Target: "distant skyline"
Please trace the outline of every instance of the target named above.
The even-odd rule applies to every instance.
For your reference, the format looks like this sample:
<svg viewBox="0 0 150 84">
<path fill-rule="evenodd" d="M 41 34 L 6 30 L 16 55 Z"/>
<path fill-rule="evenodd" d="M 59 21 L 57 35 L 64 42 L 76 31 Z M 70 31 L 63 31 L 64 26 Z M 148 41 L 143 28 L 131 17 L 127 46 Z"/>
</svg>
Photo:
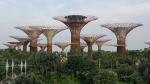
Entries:
<svg viewBox="0 0 150 84">
<path fill-rule="evenodd" d="M 109 30 L 100 26 L 101 24 L 110 23 L 118 23 L 123 22 L 127 23 L 130 22 L 141 23 L 144 25 L 143 26 L 136 28 L 128 34 L 127 38 L 126 39 L 127 49 L 132 50 L 140 49 L 144 49 L 144 48 L 149 46 L 144 43 L 146 41 L 150 41 L 150 22 L 149 24 L 150 16 L 150 0 L 0 0 L 0 11 L 1 9 L 0 16 L 0 39 L 1 37 L 0 44 L 0 48 L 5 48 L 7 47 L 1 44 L 8 42 L 9 41 L 16 41 L 16 40 L 9 37 L 10 36 L 14 35 L 15 36 L 28 36 L 23 32 L 14 28 L 15 26 L 19 26 L 40 25 L 48 25 L 65 26 L 64 24 L 60 22 L 53 19 L 53 17 L 58 16 L 71 15 L 73 14 L 90 15 L 99 17 L 99 19 L 95 21 L 88 23 L 82 30 L 81 34 L 106 34 L 107 36 L 101 39 L 107 39 L 105 38 L 113 39 L 108 43 L 112 44 L 116 44 L 116 38 L 114 34 Z M 70 43 L 70 34 L 69 30 L 65 30 L 54 37 L 53 42 L 62 41 L 69 41 Z M 117 48 L 105 46 L 101 48 L 104 50 L 111 50 L 115 51 L 116 49 Z M 41 35 L 40 38 L 44 39 L 43 40 L 39 42 L 46 43 L 46 37 L 43 36 L 45 35 Z M 54 50 L 60 50 L 58 47 L 54 46 Z M 94 45 L 94 50 L 98 49 Z"/>
</svg>

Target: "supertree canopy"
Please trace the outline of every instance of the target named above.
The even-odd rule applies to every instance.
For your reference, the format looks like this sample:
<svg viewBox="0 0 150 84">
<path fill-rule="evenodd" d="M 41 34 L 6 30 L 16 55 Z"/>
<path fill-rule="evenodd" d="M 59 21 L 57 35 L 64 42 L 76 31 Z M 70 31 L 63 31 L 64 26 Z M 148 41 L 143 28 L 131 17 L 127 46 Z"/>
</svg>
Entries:
<svg viewBox="0 0 150 84">
<path fill-rule="evenodd" d="M 19 26 L 21 27 L 16 27 L 16 28 L 21 30 L 26 33 L 31 40 L 30 41 L 30 51 L 33 52 L 37 52 L 37 48 L 38 44 L 37 43 L 39 37 L 42 33 L 43 31 L 40 26 Z"/>
<path fill-rule="evenodd" d="M 95 42 L 98 47 L 98 51 L 100 52 L 103 45 L 104 44 L 112 39 L 100 39 Z"/>
<path fill-rule="evenodd" d="M 110 24 L 104 24 L 100 26 L 107 28 L 113 32 L 116 36 L 117 40 L 117 45 L 121 45 L 126 45 L 125 42 L 126 37 L 128 33 L 132 30 L 137 27 L 138 27 L 143 25 L 139 23 L 114 23 Z M 126 46 L 123 47 L 117 46 L 117 52 L 119 56 L 121 56 L 125 55 L 126 48 L 124 47 Z"/>
<path fill-rule="evenodd" d="M 93 61 L 92 50 L 92 46 L 95 42 L 96 40 L 105 36 L 107 35 L 81 35 L 81 39 L 82 39 L 87 43 L 88 49 L 88 57 L 89 61 Z"/>
<path fill-rule="evenodd" d="M 69 27 L 71 34 L 71 43 L 73 43 L 71 46 L 71 53 L 76 56 L 80 56 L 81 55 L 80 44 L 80 32 L 81 30 L 87 23 L 98 19 L 98 18 L 94 16 L 90 16 L 76 15 L 70 15 L 66 16 L 54 17 L 54 19 L 62 22 L 67 26 Z"/>
<path fill-rule="evenodd" d="M 16 44 L 10 44 L 6 43 L 8 44 L 2 44 L 6 46 L 7 46 L 7 47 L 12 49 L 16 49 Z"/>
<path fill-rule="evenodd" d="M 150 42 L 143 42 L 148 45 L 149 45 L 149 49 L 150 47 Z"/>
<path fill-rule="evenodd" d="M 30 38 L 29 37 L 25 37 L 15 36 L 10 36 L 10 37 L 15 39 L 22 43 L 23 47 L 23 51 L 26 52 L 27 52 L 27 46 L 30 40 Z"/>
<path fill-rule="evenodd" d="M 42 26 L 43 34 L 46 36 L 47 40 L 47 51 L 48 53 L 52 53 L 52 40 L 55 35 L 60 32 L 68 28 L 55 29 L 54 28 L 54 27 L 50 26 Z M 59 28 L 57 27 L 55 27 L 55 28 Z"/>
<path fill-rule="evenodd" d="M 64 49 L 72 43 L 68 42 L 55 42 L 54 45 L 55 45 L 62 49 L 62 51 L 60 52 L 64 53 Z"/>
<path fill-rule="evenodd" d="M 38 43 L 38 45 L 41 49 L 41 51 L 45 51 L 45 49 L 47 46 L 47 44 L 43 43 Z"/>
<path fill-rule="evenodd" d="M 20 50 L 22 49 L 20 48 L 22 44 L 21 42 L 7 42 L 10 44 L 16 45 L 16 47 Z"/>
<path fill-rule="evenodd" d="M 150 42 L 143 42 L 146 44 L 150 45 Z"/>
</svg>

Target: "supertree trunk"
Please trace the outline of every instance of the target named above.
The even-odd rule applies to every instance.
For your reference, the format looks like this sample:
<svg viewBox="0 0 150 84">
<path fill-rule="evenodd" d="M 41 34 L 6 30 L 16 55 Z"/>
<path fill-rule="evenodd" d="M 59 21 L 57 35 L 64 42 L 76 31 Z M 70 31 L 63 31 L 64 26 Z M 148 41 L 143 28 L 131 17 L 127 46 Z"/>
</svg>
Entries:
<svg viewBox="0 0 150 84">
<path fill-rule="evenodd" d="M 88 43 L 87 42 L 88 48 L 88 59 L 91 63 L 93 61 L 93 57 L 92 48 L 92 44 Z"/>
<path fill-rule="evenodd" d="M 72 44 L 71 49 L 71 53 L 74 55 L 78 56 L 79 55 L 80 56 L 81 55 L 80 46 L 80 38 L 79 40 L 80 36 L 80 29 L 72 29 L 71 32 L 71 42 L 72 42 L 71 46 Z"/>
<path fill-rule="evenodd" d="M 47 52 L 48 54 L 52 53 L 52 37 L 48 37 L 47 40 Z"/>
<path fill-rule="evenodd" d="M 30 41 L 30 51 L 33 52 L 37 52 L 37 43 L 38 39 L 34 39 Z"/>
<path fill-rule="evenodd" d="M 98 46 L 98 52 L 101 52 L 101 49 L 102 45 L 100 46 Z"/>
<path fill-rule="evenodd" d="M 83 57 L 84 53 L 84 48 L 87 47 L 87 44 L 82 42 L 80 44 L 80 49 Z"/>
<path fill-rule="evenodd" d="M 79 49 L 81 50 L 82 57 L 84 54 L 84 48 Z"/>
<path fill-rule="evenodd" d="M 123 46 L 117 46 L 117 52 L 119 56 L 121 56 L 125 55 L 126 51 L 126 46 L 121 47 Z M 125 43 L 125 39 L 120 39 L 122 40 L 117 40 L 117 44 L 120 45 L 127 45 Z"/>
<path fill-rule="evenodd" d="M 29 43 L 24 43 L 23 46 L 23 52 L 27 52 L 27 44 Z"/>
<path fill-rule="evenodd" d="M 62 48 L 61 54 L 62 54 L 63 57 L 64 55 L 64 49 L 66 48 Z"/>
</svg>

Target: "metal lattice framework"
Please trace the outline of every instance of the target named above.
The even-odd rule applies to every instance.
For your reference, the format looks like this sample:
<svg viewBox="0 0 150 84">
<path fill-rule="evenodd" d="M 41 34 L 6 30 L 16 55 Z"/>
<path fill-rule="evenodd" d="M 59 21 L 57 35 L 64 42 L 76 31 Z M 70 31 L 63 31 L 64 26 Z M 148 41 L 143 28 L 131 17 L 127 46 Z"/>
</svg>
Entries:
<svg viewBox="0 0 150 84">
<path fill-rule="evenodd" d="M 93 61 L 92 52 L 92 46 L 95 42 L 96 40 L 105 36 L 107 35 L 81 35 L 81 39 L 82 39 L 87 43 L 88 49 L 88 57 L 89 61 Z"/>
<path fill-rule="evenodd" d="M 62 49 L 62 51 L 60 52 L 64 53 L 64 49 L 70 45 L 72 43 L 68 42 L 55 42 L 54 45 L 55 45 Z"/>
<path fill-rule="evenodd" d="M 112 39 L 100 39 L 95 42 L 98 47 L 98 51 L 100 52 L 103 45 L 104 44 Z"/>
<path fill-rule="evenodd" d="M 10 44 L 6 43 L 8 44 L 2 44 L 6 46 L 7 46 L 7 47 L 12 49 L 16 49 L 16 45 L 14 44 Z"/>
<path fill-rule="evenodd" d="M 54 29 L 59 27 L 46 26 L 42 26 L 43 33 L 47 39 L 47 51 L 48 53 L 52 53 L 52 40 L 55 35 L 62 31 L 68 29 L 66 28 L 56 29 Z"/>
<path fill-rule="evenodd" d="M 38 45 L 41 49 L 41 51 L 45 51 L 45 50 L 47 46 L 47 44 L 43 43 L 38 43 Z"/>
<path fill-rule="evenodd" d="M 16 28 L 21 30 L 26 33 L 31 40 L 30 41 L 30 51 L 33 52 L 37 52 L 37 46 L 38 46 L 37 42 L 40 35 L 42 34 L 43 30 L 42 31 L 41 26 L 19 26 L 21 27 L 16 27 Z"/>
<path fill-rule="evenodd" d="M 10 36 L 10 37 L 15 39 L 22 43 L 23 47 L 23 51 L 26 52 L 27 52 L 27 46 L 30 41 L 30 38 L 29 37 L 25 37 L 15 36 Z"/>
<path fill-rule="evenodd" d="M 68 26 L 71 32 L 71 43 L 76 43 L 76 45 L 74 44 L 75 45 L 71 45 L 71 53 L 76 56 L 77 56 L 81 55 L 80 46 L 80 32 L 81 30 L 87 23 L 98 19 L 98 18 L 94 16 L 90 16 L 76 15 L 67 15 L 69 16 L 64 16 L 54 17 L 54 19 L 62 22 L 67 26 Z"/>
<path fill-rule="evenodd" d="M 16 45 L 16 47 L 20 50 L 22 49 L 20 48 L 22 44 L 21 42 L 6 42 L 10 44 Z"/>
<path fill-rule="evenodd" d="M 125 41 L 127 34 L 135 28 L 143 25 L 139 23 L 113 23 L 111 24 L 104 24 L 100 26 L 107 28 L 113 32 L 116 36 L 117 40 L 117 45 L 127 45 L 125 43 Z M 125 46 L 123 47 L 117 46 L 117 52 L 119 56 L 121 56 L 125 54 L 126 48 Z"/>
</svg>

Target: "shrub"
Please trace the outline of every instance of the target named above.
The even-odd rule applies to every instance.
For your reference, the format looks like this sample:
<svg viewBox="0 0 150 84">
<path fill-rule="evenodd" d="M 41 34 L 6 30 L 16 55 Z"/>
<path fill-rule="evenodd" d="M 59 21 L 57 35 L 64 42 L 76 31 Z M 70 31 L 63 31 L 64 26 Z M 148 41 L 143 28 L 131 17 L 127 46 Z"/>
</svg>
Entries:
<svg viewBox="0 0 150 84">
<path fill-rule="evenodd" d="M 116 74 L 115 72 L 108 70 L 100 70 L 100 72 L 96 75 L 93 77 L 94 84 L 116 84 L 118 80 L 117 72 Z"/>
<path fill-rule="evenodd" d="M 130 81 L 128 75 L 129 77 L 132 73 L 133 75 L 134 69 L 133 71 L 132 67 L 127 64 L 120 64 L 117 68 L 116 70 L 115 70 L 118 75 L 119 80 L 124 81 L 128 81 L 126 82 Z"/>
</svg>

